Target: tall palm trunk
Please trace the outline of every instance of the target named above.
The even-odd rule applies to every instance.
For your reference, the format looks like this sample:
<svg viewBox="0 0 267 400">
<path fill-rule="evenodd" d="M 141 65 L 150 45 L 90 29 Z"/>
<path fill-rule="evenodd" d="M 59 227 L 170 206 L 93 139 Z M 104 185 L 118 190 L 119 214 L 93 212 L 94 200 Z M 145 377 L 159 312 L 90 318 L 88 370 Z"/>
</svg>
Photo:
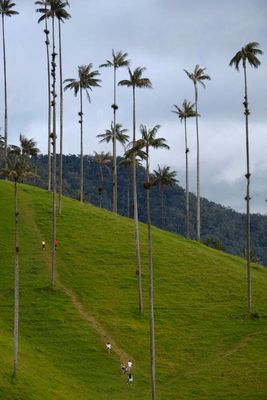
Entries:
<svg viewBox="0 0 267 400">
<path fill-rule="evenodd" d="M 250 239 L 250 179 L 251 173 L 250 175 L 249 142 L 248 119 L 249 114 L 248 103 L 247 86 L 246 63 L 247 62 L 243 61 L 244 77 L 245 86 L 244 107 L 245 111 L 244 112 L 245 116 L 246 128 L 246 155 L 247 171 L 245 176 L 247 180 L 246 199 L 246 248 L 247 270 L 247 276 L 248 298 L 248 311 L 251 316 L 252 312 L 252 298 L 251 279 L 250 256 L 251 258 Z"/>
<path fill-rule="evenodd" d="M 130 167 L 128 171 L 127 184 L 127 215 L 129 219 L 130 216 Z"/>
<path fill-rule="evenodd" d="M 5 34 L 4 19 L 4 15 L 2 12 L 2 33 L 3 47 L 3 51 L 4 71 L 4 101 L 5 105 L 4 114 L 4 153 L 5 159 L 7 156 L 7 147 L 8 129 L 8 115 L 7 96 L 7 81 L 6 62 L 6 58 L 5 39 Z"/>
<path fill-rule="evenodd" d="M 196 211 L 197 217 L 196 215 L 197 221 L 196 219 L 197 227 L 197 240 L 200 241 L 200 159 L 199 155 L 200 151 L 199 146 L 199 140 L 198 121 L 198 94 L 197 87 L 196 83 L 194 83 L 195 93 L 195 101 L 196 121 L 196 126 L 197 146 L 197 198 Z"/>
<path fill-rule="evenodd" d="M 138 212 L 137 191 L 137 187 L 136 164 L 136 157 L 134 153 L 133 160 L 133 187 L 134 209 L 134 217 L 135 229 L 136 251 L 138 271 L 138 279 L 139 301 L 139 310 L 142 314 L 143 310 L 142 286 L 141 258 L 140 253 L 139 227 L 138 218 Z M 136 142 L 136 138 L 135 131 L 136 127 L 135 104 L 135 89 L 133 86 L 133 146 L 135 146 Z"/>
<path fill-rule="evenodd" d="M 186 236 L 188 240 L 190 238 L 189 221 L 189 187 L 188 168 L 188 155 L 189 151 L 187 143 L 187 127 L 186 118 L 184 119 L 185 131 L 185 149 L 186 167 L 186 185 L 185 200 L 186 218 Z"/>
<path fill-rule="evenodd" d="M 52 97 L 53 119 L 53 133 L 52 137 L 53 153 L 53 234 L 52 255 L 52 286 L 54 286 L 56 281 L 56 246 L 55 248 L 56 242 L 56 212 L 57 208 L 56 201 L 56 55 L 55 40 L 54 17 L 52 17 L 52 29 L 53 41 L 52 64 L 52 72 L 51 74 L 53 79 L 52 88 Z"/>
<path fill-rule="evenodd" d="M 58 20 L 59 44 L 59 76 L 60 84 L 59 82 L 60 90 L 60 151 L 59 172 L 59 214 L 61 214 L 62 204 L 62 185 L 63 163 L 63 87 L 62 66 L 62 50 L 61 29 L 61 23 L 59 19 Z"/>
<path fill-rule="evenodd" d="M 13 373 L 13 377 L 16 377 L 17 373 L 18 361 L 18 344 L 19 322 L 19 243 L 18 236 L 19 238 L 18 227 L 18 219 L 19 217 L 17 195 L 17 181 L 15 178 L 14 185 L 14 191 L 15 213 L 15 257 L 14 280 L 14 358 Z"/>
<path fill-rule="evenodd" d="M 164 220 L 163 207 L 164 209 L 163 202 L 163 187 L 158 187 L 160 188 L 161 200 L 161 226 L 162 230 L 164 226 Z"/>
<path fill-rule="evenodd" d="M 46 38 L 45 42 L 46 46 L 47 62 L 47 75 L 48 95 L 48 190 L 50 193 L 51 189 L 51 135 L 51 88 L 50 69 L 50 65 L 49 44 L 49 34 L 47 22 L 47 18 L 45 18 L 45 30 Z"/>
<path fill-rule="evenodd" d="M 150 181 L 149 162 L 148 147 L 147 150 L 146 171 L 148 187 L 147 192 L 147 216 L 148 238 L 148 246 L 149 268 L 149 295 L 150 317 L 150 362 L 151 374 L 152 396 L 152 400 L 156 400 L 156 389 L 155 366 L 155 346 L 154 323 L 154 301 L 153 278 L 153 271 L 152 248 L 151 223 L 150 198 Z"/>
<path fill-rule="evenodd" d="M 100 183 L 99 190 L 99 207 L 102 208 L 102 199 L 103 183 L 103 170 L 101 165 L 100 164 L 99 177 L 99 185 Z"/>
<path fill-rule="evenodd" d="M 82 92 L 82 88 L 80 87 L 80 129 L 80 147 L 81 145 L 80 152 L 80 201 L 83 202 L 83 105 Z"/>
<path fill-rule="evenodd" d="M 113 145 L 113 212 L 117 213 L 117 165 L 116 146 L 116 111 L 117 107 L 116 102 L 116 68 L 114 65 L 114 102 L 113 106 L 114 126 Z"/>
</svg>

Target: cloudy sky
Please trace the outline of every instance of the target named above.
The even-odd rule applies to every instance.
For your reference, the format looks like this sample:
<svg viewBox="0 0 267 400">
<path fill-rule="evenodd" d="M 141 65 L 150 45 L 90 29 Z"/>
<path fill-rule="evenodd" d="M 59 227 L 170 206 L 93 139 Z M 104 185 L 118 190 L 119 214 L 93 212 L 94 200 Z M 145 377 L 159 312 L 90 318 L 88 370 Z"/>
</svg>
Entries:
<svg viewBox="0 0 267 400">
<path fill-rule="evenodd" d="M 171 113 L 174 104 L 181 105 L 184 99 L 194 100 L 193 84 L 186 76 L 183 69 L 192 71 L 197 64 L 206 69 L 211 78 L 205 90 L 200 87 L 199 94 L 201 165 L 201 196 L 243 212 L 245 208 L 245 137 L 243 107 L 243 75 L 228 66 L 230 60 L 243 45 L 251 41 L 258 41 L 265 54 L 261 57 L 262 65 L 256 70 L 249 68 L 248 74 L 249 90 L 251 161 L 252 183 L 252 212 L 267 213 L 267 207 L 267 156 L 267 77 L 267 2 L 263 0 L 208 0 L 184 2 L 177 0 L 112 0 L 70 0 L 72 18 L 63 25 L 63 78 L 77 78 L 77 65 L 92 63 L 95 69 L 107 59 L 111 59 L 112 49 L 128 52 L 132 69 L 141 66 L 147 68 L 144 75 L 152 80 L 153 90 L 141 89 L 137 91 L 137 127 L 141 122 L 149 127 L 161 124 L 159 135 L 166 138 L 171 150 L 154 152 L 151 159 L 152 167 L 167 165 L 178 172 L 180 183 L 184 187 L 184 134 L 183 127 L 175 114 Z M 9 143 L 17 143 L 20 133 L 36 139 L 42 152 L 47 154 L 46 65 L 46 54 L 44 40 L 43 25 L 38 23 L 33 0 L 16 0 L 16 8 L 20 14 L 6 20 L 6 36 L 8 65 Z M 112 70 L 104 67 L 101 71 L 102 88 L 96 88 L 91 95 L 92 102 L 85 105 L 85 128 L 84 151 L 89 155 L 94 151 L 112 150 L 104 145 L 99 145 L 96 135 L 104 132 L 110 125 L 112 118 Z M 78 99 L 70 92 L 66 92 L 64 99 L 65 104 L 64 129 L 64 154 L 79 154 Z M 131 89 L 118 87 L 118 121 L 131 132 L 131 110 L 132 104 Z M 188 126 L 190 154 L 190 190 L 195 192 L 196 156 L 196 138 L 194 121 L 189 121 Z M 119 69 L 118 80 L 129 78 L 127 69 Z M 1 117 L 3 122 L 3 86 L 1 81 Z"/>
</svg>

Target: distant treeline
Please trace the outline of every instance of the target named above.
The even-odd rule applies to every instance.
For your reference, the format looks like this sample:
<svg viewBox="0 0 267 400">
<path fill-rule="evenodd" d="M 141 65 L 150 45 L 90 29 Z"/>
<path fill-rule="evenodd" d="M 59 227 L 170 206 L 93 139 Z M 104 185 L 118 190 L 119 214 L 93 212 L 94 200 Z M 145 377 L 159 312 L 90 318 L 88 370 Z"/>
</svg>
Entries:
<svg viewBox="0 0 267 400">
<path fill-rule="evenodd" d="M 245 215 L 201 197 L 201 237 L 203 242 L 212 247 L 224 250 L 235 255 L 244 256 L 245 240 Z M 168 231 L 185 235 L 185 190 L 178 185 L 173 187 L 165 187 L 163 192 L 164 210 L 164 225 L 161 227 L 161 194 L 158 186 L 152 187 L 151 196 L 152 224 Z M 103 184 L 100 192 L 99 165 L 93 161 L 93 156 L 85 155 L 84 160 L 84 200 L 98 206 L 100 193 L 102 197 L 102 207 L 112 211 L 112 164 L 103 170 Z M 252 214 L 251 221 L 252 259 L 267 265 L 267 217 L 259 214 Z M 80 157 L 75 155 L 63 155 L 63 194 L 79 200 L 80 180 Z M 133 217 L 132 187 L 131 172 L 129 177 L 128 172 L 119 162 L 123 159 L 118 157 L 118 214 L 128 216 L 128 183 L 130 178 L 130 217 Z M 138 204 L 140 221 L 146 222 L 146 191 L 143 185 L 145 181 L 145 171 L 144 167 L 138 167 Z M 42 188 L 47 188 L 47 155 L 38 155 L 34 162 L 38 177 L 30 181 L 35 185 Z M 193 240 L 196 236 L 196 197 L 190 193 L 190 235 Z"/>
</svg>

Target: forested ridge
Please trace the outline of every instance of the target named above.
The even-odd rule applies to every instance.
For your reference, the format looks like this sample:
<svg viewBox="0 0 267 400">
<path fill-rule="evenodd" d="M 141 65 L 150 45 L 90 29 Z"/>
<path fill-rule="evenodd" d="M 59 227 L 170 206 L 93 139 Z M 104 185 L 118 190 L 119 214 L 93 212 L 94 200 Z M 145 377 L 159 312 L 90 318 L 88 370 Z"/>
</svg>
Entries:
<svg viewBox="0 0 267 400">
<path fill-rule="evenodd" d="M 213 247 L 220 248 L 232 254 L 244 256 L 245 240 L 245 214 L 238 213 L 232 209 L 210 201 L 201 197 L 201 222 L 202 240 Z M 163 213 L 164 223 L 161 227 L 161 194 L 158 186 L 152 187 L 151 193 L 152 224 L 168 231 L 185 235 L 185 195 L 184 190 L 179 184 L 173 187 L 164 186 L 163 199 L 164 208 Z M 103 169 L 103 186 L 99 177 L 99 167 L 91 155 L 85 155 L 84 160 L 84 197 L 86 201 L 98 206 L 101 192 L 102 207 L 112 211 L 112 176 L 111 163 Z M 267 216 L 259 214 L 252 214 L 251 221 L 252 258 L 267 265 Z M 76 199 L 79 198 L 80 180 L 79 176 L 80 166 L 80 157 L 75 155 L 63 155 L 63 194 Z M 127 216 L 128 172 L 119 162 L 123 159 L 118 157 L 118 213 Z M 138 169 L 138 204 L 140 221 L 146 222 L 146 191 L 144 187 L 145 177 L 145 170 L 141 165 Z M 42 188 L 47 188 L 47 155 L 39 155 L 36 159 L 37 178 L 31 179 L 31 183 Z M 190 192 L 190 238 L 196 239 L 196 197 Z M 130 177 L 130 217 L 133 217 L 132 190 L 132 182 Z"/>
</svg>

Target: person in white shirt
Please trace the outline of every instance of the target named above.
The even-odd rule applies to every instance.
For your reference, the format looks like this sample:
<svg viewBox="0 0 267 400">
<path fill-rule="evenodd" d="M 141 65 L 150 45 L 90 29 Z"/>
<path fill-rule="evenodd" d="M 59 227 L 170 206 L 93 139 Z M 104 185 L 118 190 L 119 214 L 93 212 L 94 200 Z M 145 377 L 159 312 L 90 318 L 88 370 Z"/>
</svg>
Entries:
<svg viewBox="0 0 267 400">
<path fill-rule="evenodd" d="M 109 354 L 110 354 L 112 347 L 111 343 L 109 342 L 106 343 L 106 348 Z"/>
</svg>

